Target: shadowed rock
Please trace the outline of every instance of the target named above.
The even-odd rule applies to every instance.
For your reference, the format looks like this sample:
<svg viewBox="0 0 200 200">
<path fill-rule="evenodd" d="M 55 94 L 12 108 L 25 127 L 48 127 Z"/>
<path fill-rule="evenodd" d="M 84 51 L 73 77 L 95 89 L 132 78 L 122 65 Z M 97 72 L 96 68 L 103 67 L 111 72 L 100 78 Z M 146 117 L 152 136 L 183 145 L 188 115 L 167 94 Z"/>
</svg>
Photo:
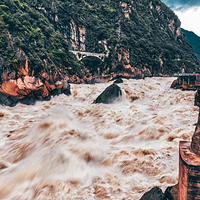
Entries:
<svg viewBox="0 0 200 200">
<path fill-rule="evenodd" d="M 19 100 L 19 99 L 13 96 L 8 95 L 6 94 L 0 93 L 0 104 L 12 107 L 16 105 Z"/>
<path fill-rule="evenodd" d="M 108 104 L 112 103 L 118 98 L 122 96 L 122 92 L 119 86 L 115 84 L 113 84 L 111 85 L 104 90 L 97 98 L 93 103 L 101 103 Z"/>
<path fill-rule="evenodd" d="M 20 101 L 22 104 L 29 105 L 34 105 L 35 104 L 35 100 L 34 96 L 30 95 L 31 96 L 27 96 Z"/>
<path fill-rule="evenodd" d="M 175 90 L 178 84 L 178 81 L 176 80 L 174 80 L 171 85 L 170 88 L 175 88 Z"/>
<path fill-rule="evenodd" d="M 160 188 L 159 187 L 155 187 L 153 188 L 148 192 L 147 192 L 142 196 L 140 200 L 164 200 L 164 194 Z"/>
<path fill-rule="evenodd" d="M 55 96 L 58 95 L 62 94 L 62 93 L 66 95 L 70 95 L 71 93 L 70 88 L 70 84 L 67 84 L 69 83 L 65 80 L 61 81 L 57 81 L 56 85 L 56 89 L 52 90 L 51 95 Z"/>
<path fill-rule="evenodd" d="M 165 199 L 168 200 L 178 200 L 178 194 L 179 186 L 177 183 L 176 185 L 168 187 L 167 188 L 165 192 Z"/>
<path fill-rule="evenodd" d="M 115 85 L 117 83 L 123 83 L 123 80 L 120 78 L 119 78 L 114 81 Z"/>
</svg>

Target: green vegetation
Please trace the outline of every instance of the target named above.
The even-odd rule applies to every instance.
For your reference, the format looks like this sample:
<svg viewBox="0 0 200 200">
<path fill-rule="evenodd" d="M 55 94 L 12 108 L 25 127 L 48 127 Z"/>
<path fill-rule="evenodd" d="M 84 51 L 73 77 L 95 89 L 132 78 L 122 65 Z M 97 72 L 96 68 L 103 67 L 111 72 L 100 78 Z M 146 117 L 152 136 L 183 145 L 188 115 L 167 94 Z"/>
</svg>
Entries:
<svg viewBox="0 0 200 200">
<path fill-rule="evenodd" d="M 81 65 L 77 62 L 75 60 L 73 55 L 69 54 L 68 49 L 69 42 L 64 39 L 60 33 L 56 32 L 54 27 L 52 23 L 50 23 L 49 19 L 30 5 L 29 5 L 28 1 L 10 0 L 4 0 L 0 6 L 0 29 L 2 30 L 0 34 L 0 68 L 3 70 L 7 70 L 11 71 L 24 64 L 26 56 L 29 60 L 29 67 L 34 71 L 36 75 L 43 69 L 50 71 L 55 71 L 55 66 L 59 66 L 63 71 L 67 67 L 72 65 L 75 72 Z"/>
<path fill-rule="evenodd" d="M 182 28 L 181 31 L 182 29 L 182 31 L 185 35 L 188 42 L 192 47 L 197 57 L 200 59 L 200 37 L 195 34 L 194 32 L 190 31 L 188 31 Z"/>
<path fill-rule="evenodd" d="M 110 72 L 123 70 L 122 61 L 118 61 L 118 54 L 122 47 L 130 53 L 130 64 L 141 69 L 145 67 L 149 69 L 153 75 L 164 74 L 172 74 L 178 71 L 183 67 L 190 71 L 196 70 L 199 64 L 198 60 L 195 56 L 190 45 L 188 45 L 183 35 L 177 35 L 176 31 L 180 26 L 180 21 L 174 13 L 159 0 L 152 0 L 152 4 L 147 0 L 126 0 L 127 7 L 122 8 L 119 0 L 31 0 L 2 0 L 0 6 L 0 72 L 17 70 L 24 63 L 27 56 L 29 60 L 29 65 L 36 76 L 43 68 L 50 73 L 59 67 L 63 73 L 67 72 L 68 68 L 72 66 L 71 74 L 77 73 L 84 68 L 83 62 L 78 62 L 75 58 L 69 51 L 71 47 L 71 30 L 70 23 L 73 21 L 77 28 L 76 35 L 79 36 L 79 32 L 78 27 L 84 26 L 86 29 L 86 51 L 101 53 L 105 51 L 103 44 L 99 41 L 106 41 L 109 49 L 109 56 L 101 66 L 101 72 L 109 67 Z M 160 55 L 164 66 L 160 66 L 159 59 Z M 124 12 L 129 12 L 129 17 L 126 18 Z M 174 22 L 170 29 L 169 23 Z M 80 46 L 79 37 L 78 42 Z"/>
</svg>

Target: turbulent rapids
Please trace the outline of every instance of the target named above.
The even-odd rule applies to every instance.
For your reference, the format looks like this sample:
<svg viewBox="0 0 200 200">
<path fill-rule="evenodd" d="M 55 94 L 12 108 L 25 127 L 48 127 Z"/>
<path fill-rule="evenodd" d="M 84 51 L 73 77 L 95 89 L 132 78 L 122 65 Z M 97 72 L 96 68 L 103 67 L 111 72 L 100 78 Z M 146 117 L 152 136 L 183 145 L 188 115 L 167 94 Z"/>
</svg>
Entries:
<svg viewBox="0 0 200 200">
<path fill-rule="evenodd" d="M 0 106 L 0 199 L 13 200 L 35 200 L 53 199 L 57 200 L 74 199 L 86 200 L 101 199 L 138 200 L 143 194 L 154 186 L 158 186 L 165 190 L 167 186 L 173 185 L 178 182 L 178 148 L 180 140 L 190 140 L 195 128 L 198 114 L 198 108 L 194 106 L 194 91 L 188 91 L 174 90 L 169 88 L 174 78 L 147 78 L 143 80 L 125 80 L 120 86 L 123 93 L 121 99 L 112 104 L 92 104 L 98 95 L 111 83 L 90 85 L 71 85 L 72 95 L 68 97 L 64 95 L 54 97 L 48 102 L 38 102 L 33 107 L 20 104 L 12 108 Z"/>
</svg>

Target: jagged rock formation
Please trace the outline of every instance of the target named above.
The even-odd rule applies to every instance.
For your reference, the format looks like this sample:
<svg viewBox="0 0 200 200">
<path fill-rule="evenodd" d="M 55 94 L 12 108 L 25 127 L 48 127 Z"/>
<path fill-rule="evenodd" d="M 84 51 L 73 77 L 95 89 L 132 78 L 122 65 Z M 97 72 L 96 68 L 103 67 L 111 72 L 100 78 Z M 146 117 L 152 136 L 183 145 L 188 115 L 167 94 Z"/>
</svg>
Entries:
<svg viewBox="0 0 200 200">
<path fill-rule="evenodd" d="M 183 67 L 186 71 L 195 71 L 199 66 L 199 61 L 194 54 L 191 46 L 187 43 L 185 38 L 180 29 L 180 22 L 176 15 L 166 6 L 159 0 L 137 0 L 133 1 L 129 0 L 123 1 L 115 0 L 102 0 L 98 1 L 94 0 L 35 0 L 31 1 L 25 0 L 2 0 L 0 4 L 0 26 L 1 30 L 0 37 L 0 76 L 1 82 L 18 79 L 25 66 L 26 57 L 28 57 L 29 63 L 28 76 L 41 77 L 42 72 L 47 73 L 51 79 L 55 74 L 62 73 L 69 81 L 79 83 L 84 82 L 93 83 L 91 76 L 110 76 L 109 80 L 116 76 L 128 78 L 142 78 L 146 76 L 171 75 L 175 72 L 179 72 Z M 104 53 L 107 58 L 102 62 L 93 60 L 88 58 L 79 62 L 76 58 L 69 50 L 76 50 L 100 53 Z M 92 60 L 93 64 L 89 63 Z"/>
<path fill-rule="evenodd" d="M 162 190 L 158 187 L 154 187 L 149 191 L 144 194 L 140 199 L 141 200 L 178 200 L 178 190 L 179 188 L 177 183 L 175 186 L 173 186 L 167 187 L 167 188 L 163 194 Z"/>
<path fill-rule="evenodd" d="M 70 86 L 67 82 L 66 80 L 59 81 L 59 80 L 55 82 L 50 84 L 49 81 L 49 77 L 46 73 L 42 72 L 43 81 L 39 78 L 35 78 L 34 76 L 29 76 L 27 75 L 17 79 L 18 80 L 12 80 L 6 81 L 1 84 L 0 91 L 0 104 L 2 104 L 8 106 L 14 106 L 19 102 L 24 103 L 22 104 L 32 105 L 34 104 L 36 100 L 50 100 L 51 96 L 59 95 L 59 94 L 63 93 L 67 95 L 71 94 L 70 90 Z"/>
</svg>

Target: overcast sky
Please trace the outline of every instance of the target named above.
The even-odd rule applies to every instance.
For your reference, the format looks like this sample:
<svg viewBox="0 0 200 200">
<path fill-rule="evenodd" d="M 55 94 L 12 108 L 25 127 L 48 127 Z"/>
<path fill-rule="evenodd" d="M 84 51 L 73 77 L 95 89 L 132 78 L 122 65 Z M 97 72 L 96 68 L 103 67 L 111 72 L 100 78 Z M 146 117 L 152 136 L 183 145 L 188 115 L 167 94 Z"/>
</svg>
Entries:
<svg viewBox="0 0 200 200">
<path fill-rule="evenodd" d="M 200 22 L 199 24 L 200 16 L 200 0 L 160 0 L 163 2 L 168 6 L 174 11 L 181 21 L 181 27 L 187 30 L 195 32 L 196 34 L 200 36 Z"/>
</svg>

